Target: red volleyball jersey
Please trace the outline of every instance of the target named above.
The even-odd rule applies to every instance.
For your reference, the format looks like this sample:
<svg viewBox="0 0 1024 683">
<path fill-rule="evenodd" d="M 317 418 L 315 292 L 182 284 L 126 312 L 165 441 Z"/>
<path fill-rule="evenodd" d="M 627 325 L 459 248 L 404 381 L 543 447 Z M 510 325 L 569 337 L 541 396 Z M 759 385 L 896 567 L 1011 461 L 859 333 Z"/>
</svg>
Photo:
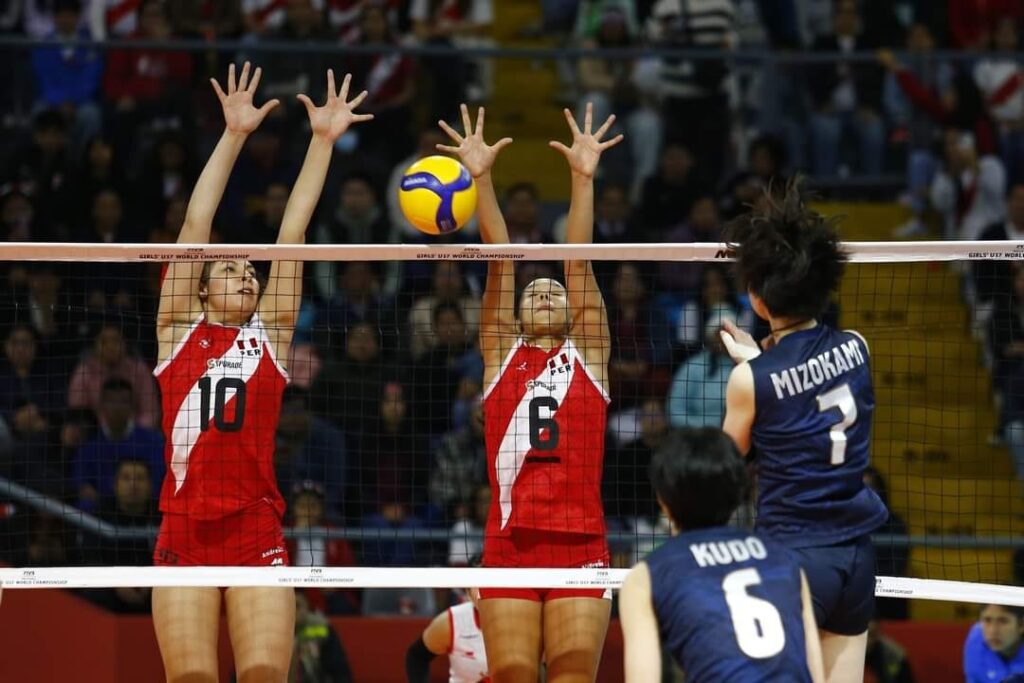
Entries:
<svg viewBox="0 0 1024 683">
<path fill-rule="evenodd" d="M 604 535 L 605 529 L 601 491 L 608 394 L 587 367 L 584 358 L 571 339 L 549 351 L 529 345 L 520 339 L 509 353 L 496 377 L 484 393 L 485 438 L 490 480 L 494 495 L 487 526 L 487 535 L 508 535 L 513 527 L 563 532 Z"/>
<path fill-rule="evenodd" d="M 198 519 L 218 519 L 265 500 L 271 502 L 280 517 L 286 508 L 277 486 L 273 462 L 275 439 L 283 391 L 288 380 L 286 371 L 276 360 L 266 329 L 256 314 L 241 328 L 208 323 L 204 316 L 195 322 L 170 355 L 153 371 L 161 390 L 167 473 L 161 491 L 160 510 L 166 513 L 185 514 Z"/>
</svg>

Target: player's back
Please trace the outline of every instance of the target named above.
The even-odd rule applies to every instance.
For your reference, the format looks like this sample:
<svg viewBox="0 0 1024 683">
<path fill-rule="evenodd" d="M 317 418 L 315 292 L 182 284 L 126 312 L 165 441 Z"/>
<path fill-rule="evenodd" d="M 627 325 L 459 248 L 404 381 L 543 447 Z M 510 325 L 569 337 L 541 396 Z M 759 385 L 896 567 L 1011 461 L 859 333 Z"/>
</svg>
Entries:
<svg viewBox="0 0 1024 683">
<path fill-rule="evenodd" d="M 874 398 L 866 345 L 858 335 L 821 325 L 785 335 L 777 345 L 750 362 L 755 387 L 755 416 L 751 439 L 757 454 L 758 496 L 757 529 L 778 538 L 795 547 L 840 543 L 869 533 L 887 520 L 888 512 L 878 496 L 863 484 L 863 474 L 868 464 Z"/>
<path fill-rule="evenodd" d="M 771 681 L 777 683 L 810 681 L 802 613 L 800 569 L 785 547 L 744 530 L 724 526 L 680 533 L 645 558 L 651 578 L 651 594 L 663 644 L 683 668 L 688 683 Z"/>
</svg>

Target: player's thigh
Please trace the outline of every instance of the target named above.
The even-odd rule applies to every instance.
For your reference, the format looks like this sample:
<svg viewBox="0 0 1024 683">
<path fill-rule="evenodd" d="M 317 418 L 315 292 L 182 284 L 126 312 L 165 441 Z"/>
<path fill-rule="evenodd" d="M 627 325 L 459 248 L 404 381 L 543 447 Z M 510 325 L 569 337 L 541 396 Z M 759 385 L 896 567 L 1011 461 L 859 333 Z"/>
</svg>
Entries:
<svg viewBox="0 0 1024 683">
<path fill-rule="evenodd" d="M 556 598 L 544 603 L 543 621 L 544 625 L 543 634 L 545 659 L 547 668 L 547 680 L 551 683 L 564 683 L 589 682 L 594 680 L 600 661 L 609 621 L 612 601 L 601 598 Z"/>
<path fill-rule="evenodd" d="M 864 679 L 864 667 L 867 639 L 867 632 L 857 635 L 841 635 L 822 630 L 819 631 L 823 659 L 826 676 L 826 683 L 861 683 Z"/>
<path fill-rule="evenodd" d="M 494 683 L 537 683 L 542 646 L 542 632 L 543 604 L 538 600 L 503 598 L 482 599 L 478 605 L 488 664 L 489 672 Z"/>
<path fill-rule="evenodd" d="M 279 683 L 287 674 L 293 649 L 295 621 L 295 594 L 292 588 L 266 587 L 234 587 L 227 590 L 225 594 L 229 632 L 234 653 L 235 663 L 239 683 Z"/>
<path fill-rule="evenodd" d="M 218 673 L 217 647 L 219 632 L 221 597 L 220 589 L 205 587 L 155 587 L 152 592 L 152 612 L 155 631 L 163 662 L 167 681 L 171 683 L 203 683 L 216 681 Z"/>
</svg>

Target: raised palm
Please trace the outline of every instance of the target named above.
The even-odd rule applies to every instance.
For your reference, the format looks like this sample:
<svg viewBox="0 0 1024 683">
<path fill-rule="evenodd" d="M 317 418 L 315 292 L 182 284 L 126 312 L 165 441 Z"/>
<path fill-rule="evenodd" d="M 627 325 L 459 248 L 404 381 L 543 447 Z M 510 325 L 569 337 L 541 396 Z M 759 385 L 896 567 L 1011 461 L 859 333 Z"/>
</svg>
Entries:
<svg viewBox="0 0 1024 683">
<path fill-rule="evenodd" d="M 593 177 L 602 153 L 620 142 L 624 136 L 620 134 L 604 142 L 600 141 L 616 120 L 614 115 L 609 116 L 597 131 L 592 133 L 593 106 L 588 102 L 585 112 L 584 125 L 582 132 L 569 109 L 564 109 L 564 113 L 573 135 L 572 147 L 568 147 L 559 141 L 549 141 L 549 146 L 561 152 L 568 162 L 572 172 L 588 177 Z"/>
<path fill-rule="evenodd" d="M 483 138 L 485 111 L 483 107 L 479 107 L 475 131 L 472 124 L 467 106 L 463 103 L 461 110 L 465 136 L 461 135 L 444 121 L 439 121 L 440 128 L 459 146 L 435 145 L 439 151 L 458 155 L 463 164 L 473 177 L 477 178 L 490 171 L 499 152 L 506 146 L 512 143 L 512 138 L 503 138 L 492 145 L 487 145 Z"/>
<path fill-rule="evenodd" d="M 329 69 L 327 73 L 327 102 L 322 106 L 317 108 L 306 94 L 300 94 L 296 97 L 305 105 L 309 118 L 311 129 L 314 135 L 325 138 L 333 142 L 343 135 L 352 123 L 373 120 L 373 114 L 357 114 L 353 111 L 368 96 L 365 90 L 348 102 L 349 89 L 351 82 L 351 74 L 347 74 L 343 81 L 340 93 L 336 90 L 333 70 Z"/>
<path fill-rule="evenodd" d="M 270 110 L 279 104 L 279 100 L 273 99 L 258 108 L 253 105 L 253 96 L 262 76 L 262 70 L 257 67 L 249 80 L 250 63 L 245 61 L 240 76 L 236 83 L 235 65 L 231 64 L 229 68 L 226 93 L 215 79 L 209 79 L 222 106 L 227 130 L 234 132 L 246 134 L 253 132 L 261 123 Z"/>
</svg>

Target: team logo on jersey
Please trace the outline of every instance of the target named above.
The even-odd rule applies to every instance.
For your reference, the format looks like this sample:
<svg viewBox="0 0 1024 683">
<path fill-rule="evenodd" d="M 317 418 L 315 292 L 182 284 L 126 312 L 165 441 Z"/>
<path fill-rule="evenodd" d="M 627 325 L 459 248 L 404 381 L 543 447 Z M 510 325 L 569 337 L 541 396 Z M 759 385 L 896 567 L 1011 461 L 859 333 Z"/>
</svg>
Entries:
<svg viewBox="0 0 1024 683">
<path fill-rule="evenodd" d="M 211 344 L 210 340 L 204 338 L 199 341 L 199 346 L 204 349 L 206 349 L 210 348 Z"/>
<path fill-rule="evenodd" d="M 548 364 L 550 375 L 572 373 L 572 366 L 569 357 L 567 353 L 562 353 L 556 358 L 549 359 Z"/>
<path fill-rule="evenodd" d="M 519 364 L 517 370 L 521 372 L 526 371 L 528 368 L 528 362 L 524 361 Z"/>
<path fill-rule="evenodd" d="M 235 343 L 242 355 L 251 356 L 261 356 L 261 350 L 259 341 L 254 337 L 252 337 L 247 340 L 238 339 Z"/>
</svg>

